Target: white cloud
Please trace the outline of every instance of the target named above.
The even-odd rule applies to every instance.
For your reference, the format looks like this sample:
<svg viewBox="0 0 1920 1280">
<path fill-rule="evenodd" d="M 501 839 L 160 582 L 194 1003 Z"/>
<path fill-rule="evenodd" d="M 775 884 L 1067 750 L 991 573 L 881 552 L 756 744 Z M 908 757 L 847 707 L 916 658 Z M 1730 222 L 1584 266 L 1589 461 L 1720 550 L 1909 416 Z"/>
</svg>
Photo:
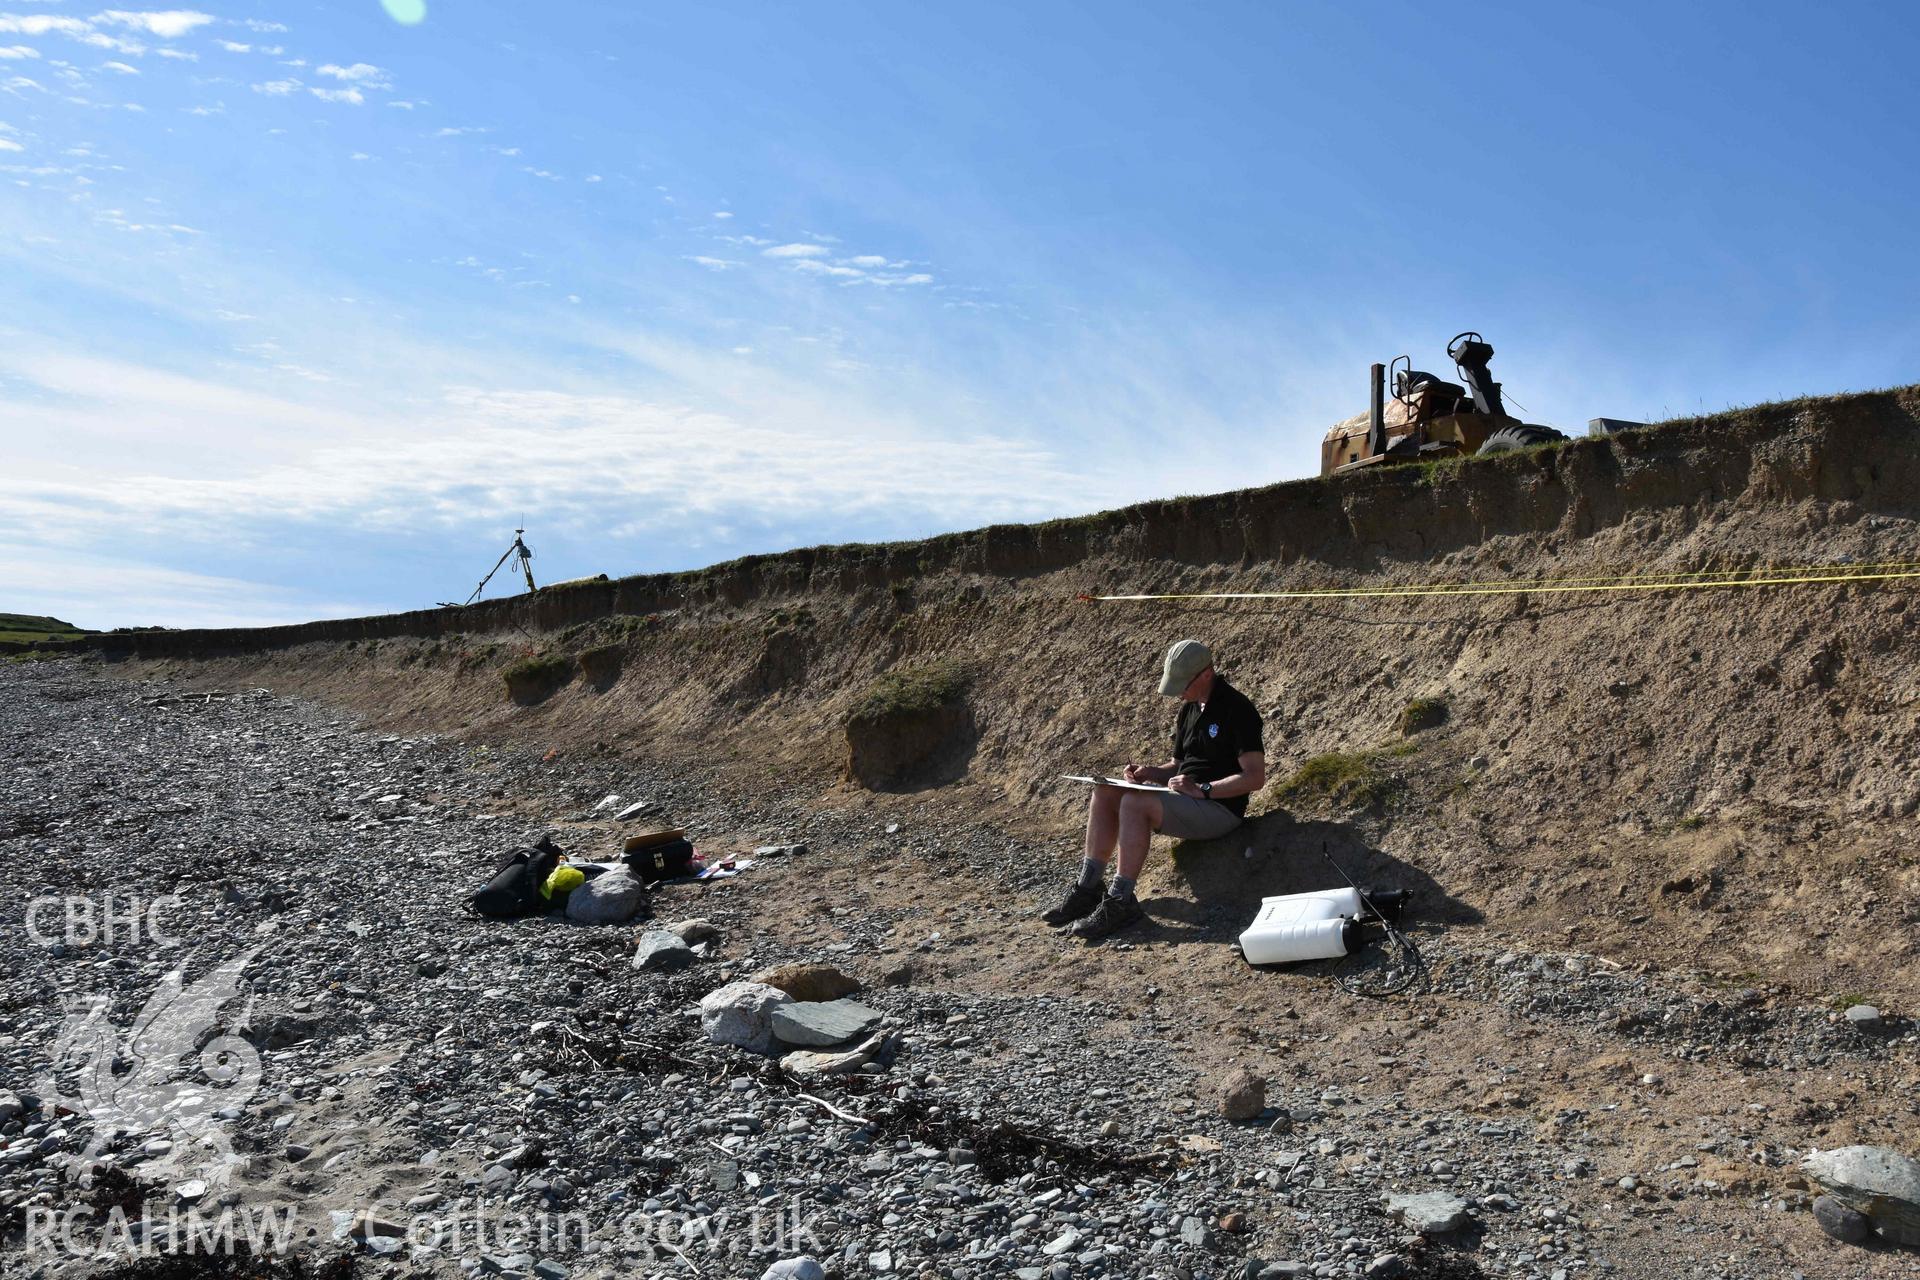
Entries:
<svg viewBox="0 0 1920 1280">
<path fill-rule="evenodd" d="M 169 47 L 161 47 L 155 51 L 160 58 L 187 61 L 198 61 L 198 53 Z"/>
<path fill-rule="evenodd" d="M 0 60 L 37 59 L 41 57 L 39 51 L 33 47 L 21 45 L 0 46 Z"/>
<path fill-rule="evenodd" d="M 823 257 L 831 251 L 825 245 L 808 243 L 787 243 L 762 250 L 766 257 L 794 259 Z"/>
<path fill-rule="evenodd" d="M 724 220 L 733 218 L 735 215 L 729 211 L 717 211 L 712 214 L 712 218 Z"/>
<path fill-rule="evenodd" d="M 129 75 L 141 75 L 139 69 L 125 63 L 117 61 L 109 61 L 101 65 L 106 69 Z"/>
<path fill-rule="evenodd" d="M 899 513 L 953 527 L 1055 512 L 1065 491 L 1096 501 L 1112 494 L 1107 478 L 1015 438 L 923 435 L 885 421 L 850 420 L 845 404 L 787 403 L 753 419 L 622 395 L 533 390 L 450 390 L 437 403 L 412 407 L 403 431 L 367 410 L 304 432 L 290 415 L 325 418 L 287 403 L 194 380 L 95 361 L 50 373 L 23 370 L 35 382 L 55 381 L 91 402 L 78 409 L 0 403 L 0 430 L 31 420 L 62 432 L 67 450 L 143 440 L 131 465 L 122 450 L 107 469 L 10 468 L 0 479 L 0 520 L 70 544 L 91 536 L 112 537 L 117 545 L 146 545 L 181 533 L 218 537 L 268 534 L 286 522 L 350 522 L 358 528 L 426 535 L 472 521 L 476 495 L 488 495 L 486 506 L 552 512 L 551 520 L 619 539 L 746 515 L 759 521 L 830 520 L 849 511 Z M 233 456 L 209 445 L 208 423 L 270 441 L 280 456 Z M 736 388 L 747 377 L 738 353 L 722 349 L 703 355 L 711 376 Z M 201 423 L 182 437 L 162 429 L 183 419 Z M 677 447 L 690 438 L 703 442 L 698 451 Z"/>
<path fill-rule="evenodd" d="M 843 260 L 851 265 L 868 269 L 884 268 L 890 265 L 904 265 L 902 264 L 890 264 L 885 257 L 877 255 L 859 255 Z"/>
<path fill-rule="evenodd" d="M 215 21 L 211 15 L 194 11 L 178 10 L 138 12 L 110 10 L 98 15 L 93 21 L 136 28 L 160 39 L 177 39 L 198 27 Z"/>
<path fill-rule="evenodd" d="M 142 55 L 146 50 L 146 46 L 139 41 L 95 31 L 90 31 L 75 38 L 86 44 L 131 56 Z"/>
<path fill-rule="evenodd" d="M 538 178 L 551 181 L 560 181 L 559 175 L 546 170 L 529 166 L 522 166 L 522 171 Z"/>
<path fill-rule="evenodd" d="M 815 274 L 841 278 L 861 278 L 865 273 L 855 268 L 831 264 L 815 259 L 809 258 L 796 261 L 792 265 L 797 269 Z"/>
<path fill-rule="evenodd" d="M 701 255 L 689 255 L 686 259 L 710 270 L 723 271 L 743 265 L 736 261 Z"/>
<path fill-rule="evenodd" d="M 407 110 L 413 110 L 416 106 L 415 102 L 408 100 L 395 100 L 387 103 L 389 107 Z"/>
<path fill-rule="evenodd" d="M 19 143 L 8 138 L 0 137 L 0 151 L 11 152 L 22 152 L 25 148 Z"/>
<path fill-rule="evenodd" d="M 444 137 L 461 136 L 471 134 L 483 134 L 491 131 L 490 127 L 478 126 L 450 126 L 440 128 L 433 136 L 438 137 Z"/>
<path fill-rule="evenodd" d="M 369 88 L 390 88 L 390 79 L 387 72 L 371 64 L 357 62 L 348 66 L 328 63 L 317 67 L 316 73 L 346 82 L 359 84 Z"/>
<path fill-rule="evenodd" d="M 365 100 L 364 96 L 358 89 L 351 87 L 339 89 L 330 89 L 313 86 L 310 91 L 314 96 L 323 100 L 358 105 L 363 104 Z"/>
<path fill-rule="evenodd" d="M 284 24 L 276 21 L 269 21 L 254 19 L 245 19 L 240 22 L 249 29 L 257 33 L 278 33 L 285 32 L 290 29 Z"/>
<path fill-rule="evenodd" d="M 231 53 L 242 54 L 250 52 L 251 44 L 223 39 L 219 39 L 215 42 L 224 50 Z"/>
<path fill-rule="evenodd" d="M 497 147 L 492 149 L 498 154 L 509 157 L 519 156 L 520 152 L 520 148 L 516 146 L 514 147 Z"/>
<path fill-rule="evenodd" d="M 186 113 L 198 116 L 211 116 L 225 113 L 225 108 L 223 103 L 210 106 L 198 105 L 184 109 Z"/>
<path fill-rule="evenodd" d="M 254 91 L 271 96 L 285 96 L 297 92 L 302 86 L 298 80 L 290 79 L 284 79 L 251 85 Z"/>
<path fill-rule="evenodd" d="M 91 24 L 81 19 L 55 15 L 34 14 L 26 15 L 0 14 L 0 31 L 36 36 L 54 32 L 78 37 L 92 31 Z"/>
<path fill-rule="evenodd" d="M 599 183 L 603 181 L 602 176 L 598 174 L 587 174 L 583 180 L 588 183 Z"/>
</svg>

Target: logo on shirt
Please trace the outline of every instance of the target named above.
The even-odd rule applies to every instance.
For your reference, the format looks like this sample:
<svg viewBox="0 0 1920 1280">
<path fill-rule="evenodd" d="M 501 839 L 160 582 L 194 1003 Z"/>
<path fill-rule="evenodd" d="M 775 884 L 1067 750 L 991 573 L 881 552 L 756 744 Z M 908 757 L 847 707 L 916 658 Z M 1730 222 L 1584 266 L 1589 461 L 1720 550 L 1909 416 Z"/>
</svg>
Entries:
<svg viewBox="0 0 1920 1280">
<path fill-rule="evenodd" d="M 1208 737 L 1217 739 L 1219 728 L 1217 723 L 1212 723 L 1208 725 Z"/>
</svg>

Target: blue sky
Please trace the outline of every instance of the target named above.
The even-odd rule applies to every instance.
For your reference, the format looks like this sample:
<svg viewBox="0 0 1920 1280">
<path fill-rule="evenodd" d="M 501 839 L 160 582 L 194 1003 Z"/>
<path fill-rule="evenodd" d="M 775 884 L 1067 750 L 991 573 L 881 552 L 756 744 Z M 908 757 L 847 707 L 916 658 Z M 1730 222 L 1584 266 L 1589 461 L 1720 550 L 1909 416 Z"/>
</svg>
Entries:
<svg viewBox="0 0 1920 1280">
<path fill-rule="evenodd" d="M 1786 396 L 1919 381 L 1919 116 L 1912 97 L 1920 8 L 1909 4 L 1103 4 L 437 3 L 407 24 L 376 0 L 112 10 L 77 1 L 0 0 L 0 511 L 12 548 L 0 609 L 54 613 L 84 625 L 250 625 L 463 600 L 524 517 L 540 580 L 680 568 L 796 545 L 903 537 L 1311 475 L 1323 429 L 1364 406 L 1366 364 L 1404 352 L 1433 369 L 1450 334 L 1472 326 L 1497 345 L 1496 371 L 1529 418 L 1579 430 L 1589 416 L 1656 417 Z"/>
</svg>

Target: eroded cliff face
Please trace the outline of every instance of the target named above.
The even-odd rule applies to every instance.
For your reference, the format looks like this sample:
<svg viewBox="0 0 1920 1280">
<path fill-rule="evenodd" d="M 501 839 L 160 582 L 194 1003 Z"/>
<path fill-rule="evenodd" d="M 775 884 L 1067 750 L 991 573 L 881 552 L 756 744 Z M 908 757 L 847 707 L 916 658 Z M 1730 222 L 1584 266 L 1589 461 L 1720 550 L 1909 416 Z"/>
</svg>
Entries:
<svg viewBox="0 0 1920 1280">
<path fill-rule="evenodd" d="M 374 722 L 655 760 L 685 757 L 820 805 L 890 805 L 932 796 L 1029 826 L 1059 824 L 1064 858 L 1083 796 L 1058 775 L 1163 755 L 1173 706 L 1153 693 L 1159 656 L 1173 639 L 1196 634 L 1268 719 L 1270 774 L 1284 780 L 1318 755 L 1360 753 L 1388 784 L 1357 807 L 1306 797 L 1255 804 L 1334 819 L 1446 886 L 1453 897 L 1487 918 L 1600 931 L 1625 945 L 1714 945 L 1755 968 L 1804 962 L 1805 937 L 1831 938 L 1831 904 L 1869 902 L 1894 918 L 1920 914 L 1920 865 L 1908 853 L 1920 808 L 1920 665 L 1909 610 L 1916 581 L 1601 596 L 1531 593 L 1490 597 L 1091 604 L 1081 593 L 1250 590 L 1439 580 L 1556 580 L 1623 572 L 1920 560 L 1920 388 L 1775 405 L 1559 449 L 1163 502 L 1035 526 L 993 527 L 917 543 L 816 549 L 750 559 L 678 576 L 635 577 L 462 608 L 248 631 L 167 632 L 96 640 L 115 670 L 308 693 L 364 711 Z M 907 798 L 877 798 L 847 780 L 847 721 L 878 675 L 950 663 L 966 677 L 965 707 L 950 718 L 968 738 Z M 508 696 L 502 673 L 528 658 L 560 663 L 538 698 Z M 1400 716 L 1415 697 L 1445 702 L 1441 727 L 1404 736 Z M 1875 935 L 1881 961 L 1905 958 L 1911 929 Z M 1283 840 L 1286 815 L 1276 814 L 1249 832 L 1252 842 Z"/>
</svg>

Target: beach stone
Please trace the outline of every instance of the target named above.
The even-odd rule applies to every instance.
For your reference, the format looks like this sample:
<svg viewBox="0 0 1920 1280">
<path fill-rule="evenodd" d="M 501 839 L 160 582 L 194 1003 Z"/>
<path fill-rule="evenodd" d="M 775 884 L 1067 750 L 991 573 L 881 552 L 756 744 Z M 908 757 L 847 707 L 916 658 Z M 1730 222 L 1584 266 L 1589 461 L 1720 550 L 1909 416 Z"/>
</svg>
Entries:
<svg viewBox="0 0 1920 1280">
<path fill-rule="evenodd" d="M 822 1265 L 809 1255 L 775 1262 L 763 1272 L 761 1280 L 825 1280 L 826 1273 Z"/>
<path fill-rule="evenodd" d="M 774 967 L 755 974 L 751 980 L 781 990 L 796 1001 L 819 1002 L 837 1000 L 859 991 L 862 985 L 858 980 L 830 965 L 815 963 L 792 963 Z"/>
<path fill-rule="evenodd" d="M 1869 1218 L 1832 1195 L 1817 1196 L 1812 1205 L 1812 1214 L 1816 1222 L 1827 1235 L 1844 1243 L 1861 1244 L 1873 1234 L 1873 1224 Z"/>
<path fill-rule="evenodd" d="M 823 1002 L 794 1002 L 777 1007 L 772 1014 L 772 1027 L 779 1039 L 791 1045 L 821 1047 L 839 1045 L 865 1034 L 882 1018 L 879 1011 L 851 1000 L 842 999 Z"/>
<path fill-rule="evenodd" d="M 1239 1068 L 1226 1078 L 1220 1089 L 1219 1110 L 1221 1115 L 1231 1121 L 1239 1122 L 1253 1119 L 1264 1111 L 1266 1104 L 1266 1081 L 1249 1069 Z"/>
<path fill-rule="evenodd" d="M 636 970 L 666 972 L 682 969 L 693 963 L 696 958 L 695 953 L 678 934 L 662 930 L 649 930 L 639 935 L 631 965 Z"/>
<path fill-rule="evenodd" d="M 772 1019 L 775 1010 L 790 1003 L 792 997 L 778 989 L 755 981 L 741 981 L 728 984 L 708 994 L 700 1003 L 702 1029 L 710 1040 L 743 1048 L 762 1054 L 775 1054 L 780 1047 L 773 1030 Z"/>
<path fill-rule="evenodd" d="M 1844 1015 L 1850 1024 L 1862 1031 L 1877 1031 L 1883 1027 L 1883 1015 L 1877 1007 L 1866 1004 L 1857 1004 L 1846 1009 Z"/>
<path fill-rule="evenodd" d="M 1458 1196 L 1443 1192 L 1429 1192 L 1416 1194 L 1396 1193 L 1385 1196 L 1386 1212 L 1416 1233 L 1427 1235 L 1441 1235 L 1461 1229 L 1471 1221 L 1468 1204 Z"/>
<path fill-rule="evenodd" d="M 705 918 L 696 918 L 681 921 L 665 926 L 666 931 L 676 935 L 690 946 L 715 939 L 720 935 L 720 929 Z"/>
<path fill-rule="evenodd" d="M 1801 1164 L 1808 1177 L 1849 1207 L 1867 1216 L 1888 1240 L 1904 1246 L 1920 1246 L 1920 1162 L 1887 1148 L 1859 1145 L 1812 1153 Z"/>
<path fill-rule="evenodd" d="M 566 914 L 568 919 L 583 924 L 620 924 L 631 920 L 646 903 L 646 891 L 642 883 L 623 868 L 608 871 L 581 884 L 567 895 Z"/>
<path fill-rule="evenodd" d="M 784 1056 L 780 1061 L 781 1068 L 791 1075 L 831 1075 L 846 1074 L 860 1070 L 886 1049 L 889 1036 L 887 1032 L 878 1032 L 855 1048 L 840 1052 L 816 1050 L 797 1050 Z"/>
</svg>

